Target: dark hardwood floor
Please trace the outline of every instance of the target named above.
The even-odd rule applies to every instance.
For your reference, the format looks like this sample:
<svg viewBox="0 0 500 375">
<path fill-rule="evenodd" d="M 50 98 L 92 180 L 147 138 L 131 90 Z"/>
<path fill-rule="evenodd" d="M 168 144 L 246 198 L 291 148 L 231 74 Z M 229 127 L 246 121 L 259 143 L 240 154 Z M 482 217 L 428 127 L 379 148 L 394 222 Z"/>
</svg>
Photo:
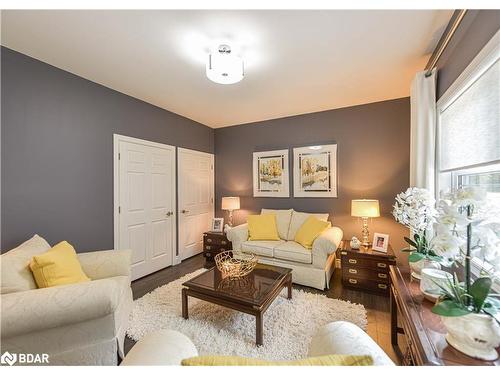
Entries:
<svg viewBox="0 0 500 375">
<path fill-rule="evenodd" d="M 314 293 L 324 294 L 329 297 L 348 301 L 364 305 L 367 311 L 367 332 L 397 364 L 398 361 L 390 343 L 390 325 L 389 298 L 384 296 L 354 290 L 343 287 L 341 283 L 341 272 L 337 269 L 331 280 L 330 290 L 322 291 L 315 289 L 294 284 L 294 288 L 305 290 Z M 186 274 L 194 271 L 204 266 L 204 259 L 201 254 L 183 261 L 181 264 L 164 269 L 137 280 L 132 283 L 133 297 L 135 299 L 139 298 L 158 287 L 177 279 Z M 135 342 L 126 336 L 125 343 L 126 354 L 135 343 Z"/>
</svg>

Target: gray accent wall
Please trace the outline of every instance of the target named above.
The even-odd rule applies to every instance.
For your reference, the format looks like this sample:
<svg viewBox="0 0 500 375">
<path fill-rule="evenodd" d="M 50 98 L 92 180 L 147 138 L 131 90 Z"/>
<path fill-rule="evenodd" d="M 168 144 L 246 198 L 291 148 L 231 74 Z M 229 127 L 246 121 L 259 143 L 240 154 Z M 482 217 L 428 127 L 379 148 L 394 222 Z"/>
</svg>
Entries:
<svg viewBox="0 0 500 375">
<path fill-rule="evenodd" d="M 6 48 L 2 47 L 1 52 L 2 127 L 1 132 L 1 167 L 2 177 L 1 206 L 2 252 L 7 251 L 36 233 L 40 234 L 52 244 L 64 239 L 72 243 L 78 251 L 84 251 L 113 248 L 113 134 L 116 133 L 171 145 L 214 153 L 214 130 L 206 126 L 105 87 Z"/>
<path fill-rule="evenodd" d="M 387 233 L 391 236 L 390 241 L 395 248 L 403 248 L 403 237 L 407 232 L 402 226 L 394 222 L 390 213 L 395 195 L 409 186 L 410 114 L 409 98 L 393 100 L 333 110 L 217 129 L 215 129 L 216 215 L 228 217 L 220 208 L 222 196 L 241 196 L 241 210 L 234 212 L 235 224 L 243 223 L 248 214 L 260 212 L 261 208 L 293 209 L 308 212 L 328 212 L 334 225 L 341 227 L 345 233 L 345 239 L 354 235 L 361 237 L 359 220 L 350 216 L 351 199 L 364 198 L 380 199 L 382 218 L 373 219 L 370 225 L 371 232 Z M 293 198 L 293 147 L 334 143 L 338 146 L 338 198 Z M 254 151 L 278 150 L 277 149 L 289 148 L 290 186 L 291 198 L 254 198 L 252 180 L 252 155 Z"/>
<path fill-rule="evenodd" d="M 441 56 L 437 64 L 438 71 L 437 86 L 437 97 L 440 98 L 449 87 L 500 28 L 500 10 L 476 10 L 470 9 L 466 14 L 447 47 Z"/>
</svg>

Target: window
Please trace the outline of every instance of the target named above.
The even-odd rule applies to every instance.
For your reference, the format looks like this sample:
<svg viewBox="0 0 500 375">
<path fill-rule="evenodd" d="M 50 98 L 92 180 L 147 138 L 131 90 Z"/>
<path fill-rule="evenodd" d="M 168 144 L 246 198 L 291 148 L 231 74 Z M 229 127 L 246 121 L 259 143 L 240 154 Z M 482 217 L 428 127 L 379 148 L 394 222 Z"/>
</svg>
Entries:
<svg viewBox="0 0 500 375">
<path fill-rule="evenodd" d="M 498 32 L 458 78 L 437 103 L 437 117 L 436 192 L 469 186 L 479 186 L 485 188 L 487 192 L 488 205 L 500 211 L 500 32 Z M 477 259 L 478 269 L 480 263 Z"/>
</svg>

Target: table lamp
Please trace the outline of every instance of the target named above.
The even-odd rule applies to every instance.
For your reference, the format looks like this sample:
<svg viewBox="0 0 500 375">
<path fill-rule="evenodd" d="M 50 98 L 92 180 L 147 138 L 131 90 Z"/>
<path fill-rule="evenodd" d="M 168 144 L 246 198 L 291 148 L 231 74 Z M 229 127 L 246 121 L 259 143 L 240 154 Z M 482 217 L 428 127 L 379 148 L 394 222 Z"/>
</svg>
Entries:
<svg viewBox="0 0 500 375">
<path fill-rule="evenodd" d="M 233 211 L 239 209 L 240 209 L 240 198 L 238 197 L 222 197 L 222 210 L 226 210 L 229 211 L 229 217 L 228 222 L 229 226 L 232 226 Z"/>
<path fill-rule="evenodd" d="M 368 218 L 379 217 L 380 215 L 379 204 L 379 200 L 369 199 L 356 199 L 352 200 L 351 209 L 351 216 L 356 217 L 362 218 L 362 237 L 363 235 L 362 245 L 367 247 L 371 245 L 369 238 L 368 222 Z"/>
</svg>

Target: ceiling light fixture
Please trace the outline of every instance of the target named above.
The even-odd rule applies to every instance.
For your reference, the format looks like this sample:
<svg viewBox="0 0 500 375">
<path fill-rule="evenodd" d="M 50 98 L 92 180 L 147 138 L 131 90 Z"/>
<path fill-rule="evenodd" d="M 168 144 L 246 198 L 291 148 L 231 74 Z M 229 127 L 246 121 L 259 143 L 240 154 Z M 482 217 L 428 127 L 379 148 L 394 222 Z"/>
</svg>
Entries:
<svg viewBox="0 0 500 375">
<path fill-rule="evenodd" d="M 244 64 L 243 59 L 233 54 L 230 46 L 225 44 L 221 44 L 215 53 L 209 53 L 206 65 L 206 76 L 212 81 L 221 84 L 233 84 L 241 81 L 244 77 Z"/>
</svg>

